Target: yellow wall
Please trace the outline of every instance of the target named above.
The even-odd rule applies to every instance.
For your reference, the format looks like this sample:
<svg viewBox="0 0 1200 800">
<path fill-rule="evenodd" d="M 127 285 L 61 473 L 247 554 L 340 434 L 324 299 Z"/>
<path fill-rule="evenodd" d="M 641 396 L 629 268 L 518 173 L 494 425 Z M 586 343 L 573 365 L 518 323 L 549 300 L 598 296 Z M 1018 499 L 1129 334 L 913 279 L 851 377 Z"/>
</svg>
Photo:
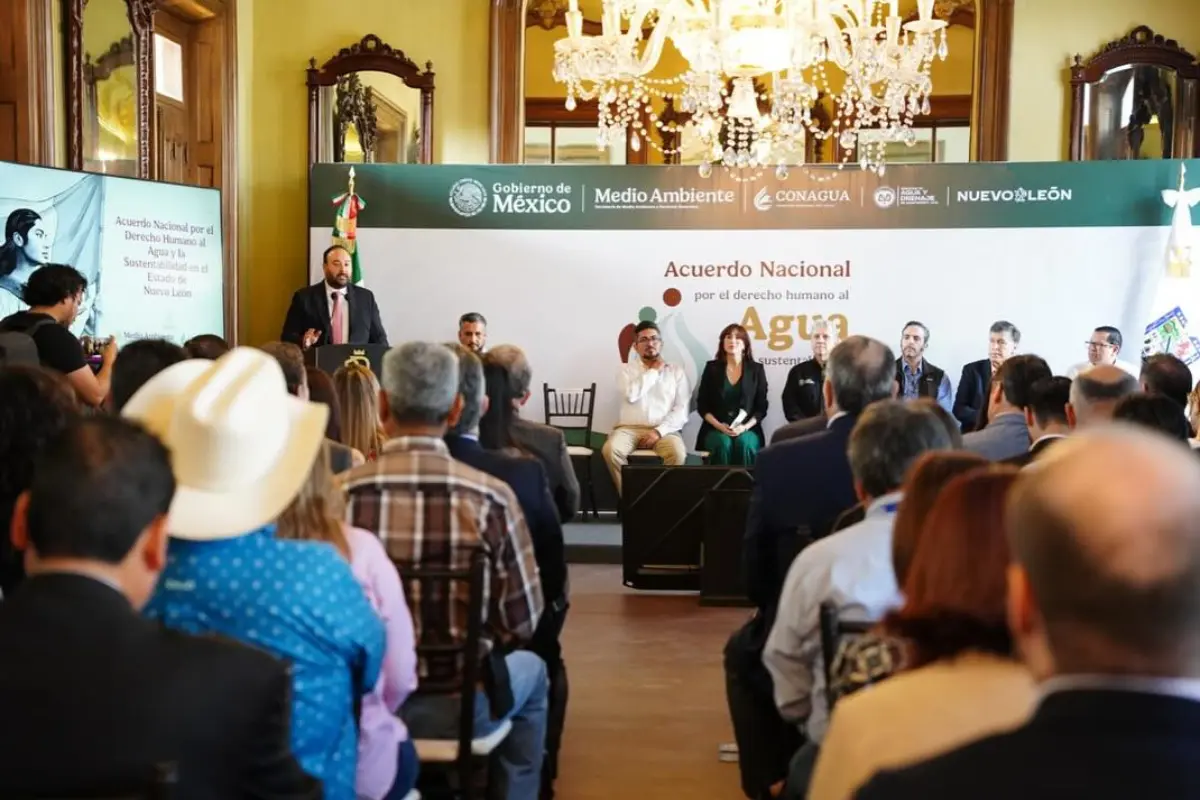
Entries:
<svg viewBox="0 0 1200 800">
<path fill-rule="evenodd" d="M 361 0 L 345 7 L 323 0 L 239 0 L 239 110 L 240 114 L 239 233 L 241 284 L 241 341 L 256 345 L 278 336 L 292 291 L 307 283 L 307 96 L 303 73 L 311 56 L 322 62 L 368 33 L 374 33 L 421 64 L 431 59 L 436 73 L 434 155 L 438 162 L 467 163 L 487 161 L 488 4 L 479 0 L 438 0 L 432 3 Z"/>
<path fill-rule="evenodd" d="M 1200 45 L 1200 3 L 1195 0 L 1015 0 L 1008 158 L 1013 161 L 1049 161 L 1066 159 L 1068 155 L 1069 89 L 1069 66 L 1076 53 L 1089 57 L 1106 42 L 1125 36 L 1135 27 L 1144 24 L 1163 34 L 1180 40 L 1180 44 L 1194 53 Z"/>
</svg>

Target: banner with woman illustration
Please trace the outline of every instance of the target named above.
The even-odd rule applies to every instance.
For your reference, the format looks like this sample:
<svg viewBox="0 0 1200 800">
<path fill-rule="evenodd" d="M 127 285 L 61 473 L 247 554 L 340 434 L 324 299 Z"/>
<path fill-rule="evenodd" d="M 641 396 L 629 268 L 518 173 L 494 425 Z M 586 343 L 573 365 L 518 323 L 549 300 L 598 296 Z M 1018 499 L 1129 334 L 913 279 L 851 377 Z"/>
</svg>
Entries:
<svg viewBox="0 0 1200 800">
<path fill-rule="evenodd" d="M 796 168 L 782 181 L 772 171 L 745 183 L 719 170 L 706 179 L 691 167 L 456 166 L 356 165 L 356 190 L 371 198 L 371 209 L 357 220 L 357 242 L 392 341 L 453 338 L 459 315 L 479 311 L 489 319 L 488 342 L 519 344 L 529 354 L 537 389 L 528 413 L 539 419 L 542 381 L 554 387 L 597 386 L 596 431 L 607 431 L 616 412 L 615 373 L 631 346 L 633 324 L 651 318 L 662 328 L 665 358 L 687 370 L 693 391 L 705 364 L 717 352 L 719 331 L 730 322 L 743 324 L 771 385 L 768 430 L 782 422 L 778 398 L 789 367 L 812 356 L 808 341 L 815 321 L 826 319 L 838 335 L 868 334 L 897 350 L 904 323 L 919 319 L 932 331 L 926 357 L 956 380 L 964 363 L 986 357 L 988 328 L 995 319 L 1012 320 L 1022 331 L 1021 351 L 1041 354 L 1060 372 L 1086 358 L 1085 340 L 1097 325 L 1116 325 L 1125 332 L 1127 359 L 1136 361 L 1146 327 L 1174 309 L 1200 320 L 1200 288 L 1193 279 L 1169 276 L 1166 266 L 1171 211 L 1159 194 L 1178 183 L 1179 162 L 1125 162 L 896 166 L 882 176 L 851 170 Z M 346 165 L 317 165 L 312 172 L 311 265 L 314 280 L 320 273 L 320 253 L 330 242 L 327 199 L 345 189 Z"/>
</svg>

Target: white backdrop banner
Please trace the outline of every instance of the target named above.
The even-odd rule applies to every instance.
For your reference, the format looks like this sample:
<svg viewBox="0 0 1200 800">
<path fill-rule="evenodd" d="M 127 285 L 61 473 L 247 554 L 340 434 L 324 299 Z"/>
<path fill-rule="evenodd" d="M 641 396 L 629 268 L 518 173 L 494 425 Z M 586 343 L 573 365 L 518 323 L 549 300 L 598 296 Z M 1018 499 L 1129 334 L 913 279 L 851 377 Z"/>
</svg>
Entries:
<svg viewBox="0 0 1200 800">
<path fill-rule="evenodd" d="M 1085 340 L 1097 325 L 1117 325 L 1126 336 L 1125 360 L 1137 362 L 1147 326 L 1165 316 L 1184 321 L 1165 333 L 1171 347 L 1194 345 L 1185 326 L 1191 308 L 1200 326 L 1200 297 L 1191 277 L 1165 277 L 1169 209 L 1159 193 L 1177 184 L 1178 162 L 1096 162 L 1081 164 L 984 164 L 889 168 L 887 175 L 831 171 L 740 183 L 718 173 L 704 180 L 694 168 L 606 167 L 356 166 L 356 190 L 367 205 L 358 218 L 357 240 L 366 285 L 376 293 L 391 341 L 454 339 L 458 316 L 474 310 L 488 317 L 488 344 L 517 343 L 527 352 L 534 371 L 534 392 L 526 415 L 540 420 L 542 382 L 559 389 L 597 384 L 596 431 L 608 431 L 618 411 L 615 372 L 629 353 L 634 323 L 648 318 L 660 324 L 667 360 L 684 366 L 694 389 L 704 364 L 717 350 L 719 330 L 732 321 L 744 324 L 771 383 L 768 433 L 783 422 L 779 398 L 789 368 L 811 356 L 809 337 L 814 319 L 828 319 L 842 336 L 865 333 L 899 350 L 900 331 L 907 320 L 920 320 L 932 331 L 926 358 L 946 370 L 955 384 L 964 363 L 986 357 L 988 329 L 993 320 L 1008 319 L 1022 330 L 1021 352 L 1042 354 L 1059 374 L 1086 358 Z M 333 218 L 329 199 L 345 191 L 347 165 L 314 167 L 311 229 L 312 277 L 320 278 L 320 253 L 330 242 Z"/>
</svg>

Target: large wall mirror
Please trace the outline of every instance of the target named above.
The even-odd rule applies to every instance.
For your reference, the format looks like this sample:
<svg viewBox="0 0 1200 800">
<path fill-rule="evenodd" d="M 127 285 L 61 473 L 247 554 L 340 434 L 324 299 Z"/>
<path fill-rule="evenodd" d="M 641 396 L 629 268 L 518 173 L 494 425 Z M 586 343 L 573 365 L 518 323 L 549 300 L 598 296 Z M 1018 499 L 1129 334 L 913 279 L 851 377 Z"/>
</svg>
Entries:
<svg viewBox="0 0 1200 800">
<path fill-rule="evenodd" d="M 70 168 L 141 178 L 151 178 L 150 106 L 153 86 L 152 45 L 154 0 L 63 0 L 66 25 L 68 159 Z"/>
<path fill-rule="evenodd" d="M 1088 61 L 1077 55 L 1071 72 L 1070 160 L 1125 160 L 1191 158 L 1200 155 L 1200 71 L 1194 56 L 1174 42 L 1141 25 L 1125 37 L 1106 45 Z"/>
<path fill-rule="evenodd" d="M 309 163 L 433 163 L 433 115 L 434 75 L 430 61 L 423 71 L 401 51 L 389 46 L 373 35 L 368 35 L 359 42 L 343 50 L 320 66 L 312 59 L 307 74 L 309 97 Z"/>
</svg>

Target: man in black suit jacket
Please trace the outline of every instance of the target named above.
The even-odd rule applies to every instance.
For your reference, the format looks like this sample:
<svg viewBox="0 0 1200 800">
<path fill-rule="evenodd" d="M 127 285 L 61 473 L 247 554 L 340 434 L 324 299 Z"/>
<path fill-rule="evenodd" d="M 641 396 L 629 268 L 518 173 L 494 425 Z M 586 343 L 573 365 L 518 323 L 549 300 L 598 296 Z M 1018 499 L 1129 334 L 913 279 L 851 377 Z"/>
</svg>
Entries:
<svg viewBox="0 0 1200 800">
<path fill-rule="evenodd" d="M 991 380 L 999 366 L 1016 352 L 1020 342 L 1021 333 L 1011 322 L 1000 320 L 992 324 L 989 331 L 989 358 L 968 363 L 963 368 L 953 406 L 954 417 L 960 422 L 963 434 L 986 427 L 987 422 L 987 411 Z"/>
<path fill-rule="evenodd" d="M 323 256 L 324 281 L 295 291 L 280 336 L 281 341 L 294 343 L 306 350 L 318 345 L 337 344 L 389 344 L 373 292 L 351 284 L 351 257 L 344 247 L 334 245 L 325 250 Z M 338 303 L 342 305 L 341 313 L 345 321 L 344 331 L 336 334 L 332 325 Z"/>
<path fill-rule="evenodd" d="M 777 603 L 792 558 L 807 541 L 828 535 L 838 517 L 857 502 L 847 451 L 849 435 L 865 406 L 892 397 L 895 371 L 893 351 L 881 342 L 857 335 L 838 344 L 830 354 L 823 391 L 829 422 L 825 430 L 770 446 L 759 453 L 744 545 L 747 593 L 757 608 L 754 618 L 731 637 L 725 651 L 727 696 L 738 745 L 743 789 L 749 798 L 760 797 L 787 774 L 788 762 L 798 745 L 795 727 L 781 720 L 774 703 L 771 680 L 761 662 L 762 649 L 774 620 Z"/>
<path fill-rule="evenodd" d="M 1200 577 L 1200 474 L 1192 454 L 1160 434 L 1108 427 L 1081 434 L 1057 446 L 1056 456 L 1019 478 L 1010 496 L 1006 522 L 1015 561 L 1009 572 L 1009 623 L 1014 638 L 1040 688 L 1041 699 L 1030 721 L 1020 728 L 977 741 L 921 764 L 877 775 L 856 793 L 859 800 L 1062 799 L 1192 798 L 1200 796 L 1200 660 L 1200 604 L 1196 600 Z"/>
<path fill-rule="evenodd" d="M 812 358 L 795 365 L 788 373 L 782 395 L 782 405 L 785 417 L 789 423 L 822 415 L 824 411 L 823 390 L 825 367 L 832 344 L 833 335 L 830 323 L 822 318 L 813 323 L 811 335 Z"/>
<path fill-rule="evenodd" d="M 178 776 L 173 798 L 319 798 L 321 786 L 302 771 L 289 752 L 290 678 L 286 667 L 265 654 L 239 644 L 172 633 L 140 617 L 137 610 L 147 601 L 166 559 L 166 516 L 175 488 L 168 452 L 158 441 L 133 423 L 112 417 L 93 417 L 77 421 L 46 450 L 30 491 L 19 499 L 13 521 L 13 538 L 26 545 L 30 578 L 0 608 L 0 700 L 5 722 L 0 738 L 0 797 L 114 796 L 146 791 L 157 770 L 174 767 Z"/>
<path fill-rule="evenodd" d="M 486 411 L 485 376 L 480 358 L 460 343 L 451 346 L 459 360 L 459 393 L 463 402 L 457 420 L 453 420 L 445 441 L 453 458 L 503 481 L 513 489 L 529 529 L 540 574 L 546 607 L 528 647 L 545 661 L 550 684 L 545 756 L 543 761 L 542 798 L 551 797 L 553 783 L 557 773 L 557 759 L 565 720 L 568 691 L 567 677 L 559 639 L 568 607 L 568 585 L 563 532 L 544 469 L 537 460 L 484 449 L 479 442 L 480 420 Z"/>
</svg>

